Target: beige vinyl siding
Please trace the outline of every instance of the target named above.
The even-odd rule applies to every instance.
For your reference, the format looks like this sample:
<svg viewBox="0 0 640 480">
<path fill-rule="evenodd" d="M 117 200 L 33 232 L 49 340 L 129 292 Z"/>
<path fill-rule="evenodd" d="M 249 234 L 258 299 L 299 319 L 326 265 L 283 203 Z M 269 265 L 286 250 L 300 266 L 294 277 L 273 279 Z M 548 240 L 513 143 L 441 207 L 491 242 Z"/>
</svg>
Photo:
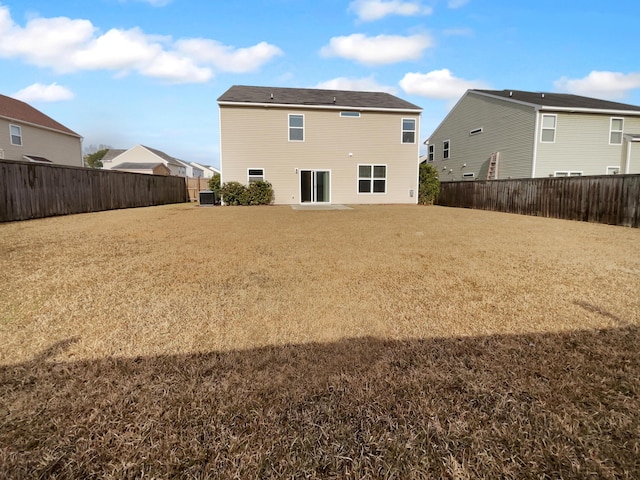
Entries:
<svg viewBox="0 0 640 480">
<path fill-rule="evenodd" d="M 4 150 L 4 159 L 23 161 L 23 155 L 32 155 L 47 158 L 55 164 L 77 166 L 83 166 L 81 141 L 79 137 L 18 122 L 0 118 L 0 148 Z M 22 146 L 11 145 L 10 131 L 9 125 L 15 125 L 21 127 Z"/>
<path fill-rule="evenodd" d="M 606 166 L 620 166 L 623 170 L 625 154 L 624 142 L 618 145 L 609 145 L 611 117 L 621 118 L 621 115 L 552 112 L 543 111 L 539 114 L 557 114 L 555 143 L 538 142 L 535 177 L 553 176 L 556 171 L 575 171 L 580 172 L 584 175 L 601 175 L 606 174 Z M 624 132 L 640 132 L 640 117 L 624 117 Z"/>
<path fill-rule="evenodd" d="M 186 176 L 186 167 L 168 162 L 163 158 L 148 150 L 141 145 L 136 145 L 136 146 L 124 152 L 117 157 L 115 162 L 111 162 L 107 167 L 105 164 L 105 168 L 110 169 L 117 169 L 118 164 L 127 163 L 164 163 L 172 176 Z"/>
<path fill-rule="evenodd" d="M 402 144 L 402 118 L 414 118 L 419 132 L 419 117 L 416 113 L 374 112 L 362 111 L 360 117 L 340 117 L 340 110 L 328 110 L 293 108 L 242 107 L 221 105 L 220 110 L 222 182 L 236 181 L 247 184 L 247 168 L 263 168 L 266 180 L 273 185 L 275 197 L 274 202 L 280 204 L 300 204 L 300 171 L 304 169 L 327 170 L 331 172 L 331 202 L 345 204 L 392 203 L 417 203 L 417 177 L 419 144 Z M 357 194 L 358 164 L 387 165 L 387 182 L 385 194 Z M 304 141 L 288 141 L 288 114 L 304 114 Z M 414 190 L 414 197 L 409 197 L 409 190 Z"/>
<path fill-rule="evenodd" d="M 464 173 L 474 173 L 475 179 L 486 179 L 490 156 L 494 152 L 499 151 L 498 178 L 523 178 L 531 175 L 534 142 L 535 114 L 533 107 L 522 105 L 477 94 L 470 93 L 464 96 L 429 139 L 429 143 L 434 145 L 435 151 L 433 163 L 439 173 L 441 181 L 461 180 Z M 450 140 L 450 158 L 443 160 L 443 140 Z M 481 128 L 483 132 L 471 135 L 470 131 Z"/>
</svg>

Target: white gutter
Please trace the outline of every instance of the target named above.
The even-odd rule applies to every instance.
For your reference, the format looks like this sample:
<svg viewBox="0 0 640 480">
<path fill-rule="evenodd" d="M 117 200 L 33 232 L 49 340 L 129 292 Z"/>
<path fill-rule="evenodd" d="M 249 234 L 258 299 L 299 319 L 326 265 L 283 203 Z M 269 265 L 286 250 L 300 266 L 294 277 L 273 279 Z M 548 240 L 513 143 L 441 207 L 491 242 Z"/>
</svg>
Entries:
<svg viewBox="0 0 640 480">
<path fill-rule="evenodd" d="M 539 108 L 540 110 L 551 111 L 566 112 L 571 113 L 585 113 L 622 115 L 633 116 L 640 116 L 640 111 L 620 110 L 611 110 L 587 108 L 565 107 L 557 107 L 540 105 Z"/>
<path fill-rule="evenodd" d="M 219 106 L 228 106 L 263 107 L 267 108 L 272 107 L 276 108 L 299 109 L 316 109 L 341 111 L 350 110 L 356 111 L 387 112 L 396 112 L 415 113 L 420 114 L 424 109 L 397 108 L 388 108 L 362 107 L 342 105 L 318 105 L 314 104 L 310 105 L 300 104 L 285 104 L 263 103 L 218 101 Z"/>
</svg>

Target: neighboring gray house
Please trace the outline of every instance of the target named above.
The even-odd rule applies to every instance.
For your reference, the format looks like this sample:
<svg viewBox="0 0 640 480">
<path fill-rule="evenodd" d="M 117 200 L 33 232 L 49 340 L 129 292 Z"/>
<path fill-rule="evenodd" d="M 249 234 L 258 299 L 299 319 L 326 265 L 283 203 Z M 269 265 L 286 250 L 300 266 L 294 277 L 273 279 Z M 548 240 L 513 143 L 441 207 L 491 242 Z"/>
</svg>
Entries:
<svg viewBox="0 0 640 480">
<path fill-rule="evenodd" d="M 186 176 L 190 178 L 204 178 L 204 170 L 199 167 L 195 166 L 191 163 L 180 160 L 176 158 L 175 161 L 184 166 L 186 172 Z"/>
<path fill-rule="evenodd" d="M 0 159 L 67 165 L 83 167 L 82 153 L 82 137 L 76 133 L 38 110 L 23 102 L 0 94 Z"/>
<path fill-rule="evenodd" d="M 103 157 L 103 169 L 121 170 L 120 165 L 127 163 L 134 163 L 145 164 L 146 167 L 160 163 L 164 164 L 170 172 L 170 175 L 185 177 L 187 176 L 187 168 L 183 163 L 161 151 L 141 145 L 137 145 L 130 149 L 113 156 L 110 155 L 111 149 L 104 157 L 110 156 L 106 161 Z M 131 168 L 127 168 L 127 171 L 131 171 Z M 118 153 L 117 149 L 114 153 Z"/>
<path fill-rule="evenodd" d="M 427 160 L 437 168 L 441 181 L 518 178 L 640 173 L 640 106 L 626 104 L 567 94 L 526 92 L 513 90 L 468 90 L 427 140 Z"/>
<path fill-rule="evenodd" d="M 190 162 L 191 165 L 203 171 L 203 175 L 201 175 L 205 178 L 212 178 L 214 174 L 220 174 L 220 170 L 214 167 L 209 166 L 207 165 L 203 165 L 196 162 Z"/>
<path fill-rule="evenodd" d="M 325 203 L 352 204 L 395 203 L 417 204 L 419 142 L 418 137 L 421 108 L 387 93 L 268 87 L 234 86 L 219 97 L 222 182 L 237 181 L 244 184 L 257 180 L 266 180 L 273 185 L 275 204 Z"/>
</svg>

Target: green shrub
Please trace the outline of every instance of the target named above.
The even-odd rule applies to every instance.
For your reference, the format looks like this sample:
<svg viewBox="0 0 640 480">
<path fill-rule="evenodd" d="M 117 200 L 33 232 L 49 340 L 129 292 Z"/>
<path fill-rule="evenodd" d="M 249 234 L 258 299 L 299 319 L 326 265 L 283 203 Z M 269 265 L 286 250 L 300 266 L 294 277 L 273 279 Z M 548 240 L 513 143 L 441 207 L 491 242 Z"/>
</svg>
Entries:
<svg viewBox="0 0 640 480">
<path fill-rule="evenodd" d="M 249 184 L 247 188 L 247 192 L 248 202 L 249 205 L 267 205 L 271 203 L 273 195 L 273 191 L 272 186 L 269 182 L 263 181 L 257 181 Z"/>
<path fill-rule="evenodd" d="M 215 173 L 209 181 L 209 189 L 216 194 L 216 198 L 220 198 L 221 184 L 221 180 L 220 175 L 219 173 Z"/>
<path fill-rule="evenodd" d="M 226 205 L 247 205 L 246 194 L 246 187 L 238 182 L 227 182 L 222 185 L 221 190 L 222 199 Z"/>
<path fill-rule="evenodd" d="M 272 202 L 273 194 L 272 186 L 269 182 L 263 181 L 257 181 L 249 183 L 249 186 L 245 186 L 237 182 L 230 182 L 223 184 L 220 190 L 223 202 L 227 205 L 267 205 Z"/>
<path fill-rule="evenodd" d="M 418 200 L 420 204 L 427 205 L 431 205 L 434 201 L 439 193 L 440 189 L 440 183 L 437 170 L 433 165 L 426 163 L 421 163 L 419 171 L 419 196 Z"/>
</svg>

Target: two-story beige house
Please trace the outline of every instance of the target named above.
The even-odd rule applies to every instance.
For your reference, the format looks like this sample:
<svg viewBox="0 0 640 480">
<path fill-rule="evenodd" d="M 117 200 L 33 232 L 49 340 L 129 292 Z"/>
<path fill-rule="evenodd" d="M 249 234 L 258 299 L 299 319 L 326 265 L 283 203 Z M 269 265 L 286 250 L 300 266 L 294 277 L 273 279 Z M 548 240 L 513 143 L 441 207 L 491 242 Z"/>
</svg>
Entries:
<svg viewBox="0 0 640 480">
<path fill-rule="evenodd" d="M 67 165 L 83 167 L 82 153 L 82 137 L 73 131 L 26 103 L 4 95 L 0 95 L 0 159 Z"/>
<path fill-rule="evenodd" d="M 110 149 L 103 158 L 103 169 L 126 171 L 136 173 L 167 175 L 187 177 L 187 165 L 183 162 L 159 150 L 139 144 L 127 150 L 122 150 Z"/>
<path fill-rule="evenodd" d="M 468 90 L 427 140 L 427 160 L 437 168 L 441 181 L 475 180 L 640 173 L 640 107 L 621 103 L 568 94 L 527 92 L 511 90 Z"/>
<path fill-rule="evenodd" d="M 218 98 L 220 121 L 221 182 L 237 181 L 244 184 L 263 179 L 273 185 L 275 204 L 317 203 L 322 204 L 386 204 L 417 203 L 420 113 L 422 108 L 387 93 L 245 86 L 233 86 Z"/>
</svg>

